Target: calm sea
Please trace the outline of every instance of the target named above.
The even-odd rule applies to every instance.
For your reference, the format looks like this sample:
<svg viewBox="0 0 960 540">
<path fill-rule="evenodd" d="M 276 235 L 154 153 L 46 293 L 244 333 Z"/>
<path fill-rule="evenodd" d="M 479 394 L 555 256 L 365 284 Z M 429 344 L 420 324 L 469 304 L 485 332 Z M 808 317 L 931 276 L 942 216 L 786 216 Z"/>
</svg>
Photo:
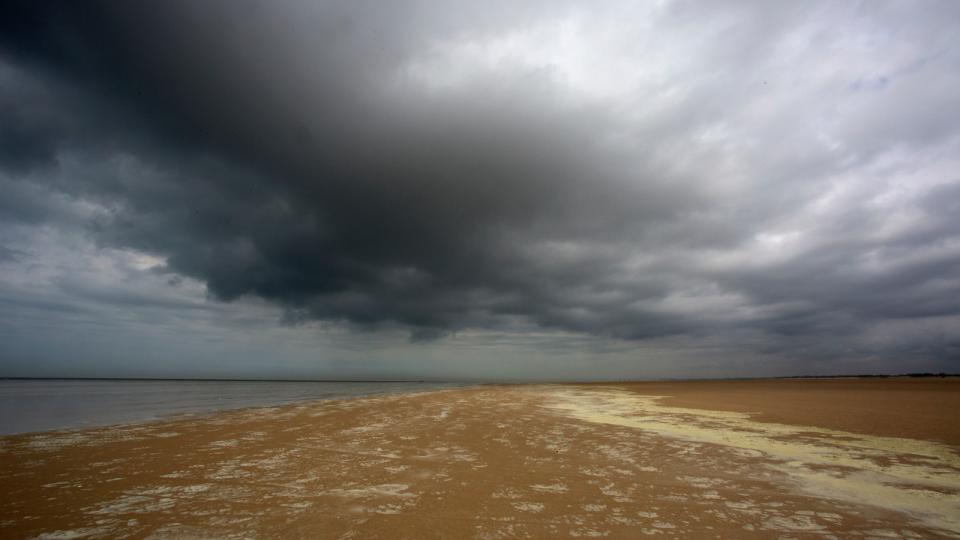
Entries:
<svg viewBox="0 0 960 540">
<path fill-rule="evenodd" d="M 461 383 L 401 382 L 289 382 L 267 381 L 161 381 L 91 380 L 0 380 L 0 434 L 10 434 L 146 421 L 187 413 L 200 413 L 245 407 L 275 405 L 306 400 L 340 398 L 375 394 L 419 391 L 466 386 Z"/>
</svg>

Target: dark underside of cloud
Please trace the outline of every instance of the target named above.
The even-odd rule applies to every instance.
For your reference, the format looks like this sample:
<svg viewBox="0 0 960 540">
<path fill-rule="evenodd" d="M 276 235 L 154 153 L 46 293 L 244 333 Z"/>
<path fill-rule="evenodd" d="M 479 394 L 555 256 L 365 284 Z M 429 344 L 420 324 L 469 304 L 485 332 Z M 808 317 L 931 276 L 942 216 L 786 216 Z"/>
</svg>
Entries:
<svg viewBox="0 0 960 540">
<path fill-rule="evenodd" d="M 921 354 L 957 358 L 960 332 L 947 331 L 960 314 L 960 182 L 942 171 L 914 192 L 902 186 L 900 171 L 917 165 L 889 155 L 915 155 L 924 164 L 957 148 L 957 93 L 928 89 L 958 82 L 946 67 L 959 68 L 955 37 L 952 51 L 929 51 L 941 66 L 921 73 L 927 83 L 880 79 L 868 68 L 822 83 L 809 103 L 791 96 L 765 110 L 751 108 L 771 98 L 766 80 L 785 82 L 790 69 L 765 56 L 797 21 L 817 26 L 818 9 L 799 10 L 778 18 L 728 5 L 731 20 L 675 103 L 638 96 L 585 98 L 553 70 L 502 62 L 437 83 L 430 75 L 437 48 L 480 42 L 574 8 L 555 3 L 475 7 L 435 2 L 322 2 L 306 6 L 235 0 L 231 2 L 7 2 L 0 24 L 0 222 L 85 228 L 99 245 L 148 253 L 167 261 L 156 271 L 196 278 L 220 301 L 255 296 L 285 307 L 287 322 L 325 320 L 366 328 L 401 325 L 415 341 L 429 341 L 463 329 L 544 328 L 633 340 L 678 335 L 762 335 L 765 350 L 813 346 L 818 354 Z M 934 40 L 956 26 L 957 10 L 947 2 L 918 26 Z M 880 28 L 899 15 L 879 10 L 856 19 L 868 30 Z M 695 16 L 681 5 L 667 18 L 683 30 Z M 848 336 L 887 331 L 896 337 L 844 342 Z M 720 124 L 728 131 L 722 140 L 707 136 Z M 872 91 L 864 106 L 849 96 Z"/>
</svg>

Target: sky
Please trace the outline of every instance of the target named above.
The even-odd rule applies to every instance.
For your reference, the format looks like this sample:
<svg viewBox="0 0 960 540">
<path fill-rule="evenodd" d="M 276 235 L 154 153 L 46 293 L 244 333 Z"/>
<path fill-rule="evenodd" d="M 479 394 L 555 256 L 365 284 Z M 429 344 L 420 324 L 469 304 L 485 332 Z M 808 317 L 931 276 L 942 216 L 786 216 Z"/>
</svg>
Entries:
<svg viewBox="0 0 960 540">
<path fill-rule="evenodd" d="M 0 376 L 565 380 L 960 371 L 960 1 L 809 1 L 331 1 L 255 0 L 70 2 L 5 1 L 0 35 Z"/>
</svg>

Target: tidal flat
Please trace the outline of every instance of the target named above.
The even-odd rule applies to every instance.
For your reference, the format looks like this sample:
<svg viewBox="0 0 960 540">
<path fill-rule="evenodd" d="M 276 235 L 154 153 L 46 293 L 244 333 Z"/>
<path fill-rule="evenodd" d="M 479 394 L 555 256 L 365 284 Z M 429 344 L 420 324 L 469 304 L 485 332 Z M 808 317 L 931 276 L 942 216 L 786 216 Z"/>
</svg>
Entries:
<svg viewBox="0 0 960 540">
<path fill-rule="evenodd" d="M 529 385 L 494 385 L 259 407 L 157 422 L 6 436 L 0 442 L 0 538 L 635 538 L 644 536 L 686 538 L 960 538 L 960 380 L 881 379 Z"/>
</svg>

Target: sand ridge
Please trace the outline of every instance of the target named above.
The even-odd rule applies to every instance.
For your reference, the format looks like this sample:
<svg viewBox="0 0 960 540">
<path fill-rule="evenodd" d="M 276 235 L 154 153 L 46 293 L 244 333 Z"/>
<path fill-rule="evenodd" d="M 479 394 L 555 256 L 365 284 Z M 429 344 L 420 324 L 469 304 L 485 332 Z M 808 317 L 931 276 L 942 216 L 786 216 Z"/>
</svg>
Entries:
<svg viewBox="0 0 960 540">
<path fill-rule="evenodd" d="M 736 435 L 755 427 L 748 419 L 660 409 L 655 397 L 633 400 L 625 389 L 522 385 L 477 387 L 418 394 L 381 396 L 245 410 L 149 424 L 0 438 L 0 537 L 7 538 L 497 538 L 634 538 L 642 536 L 685 538 L 841 538 L 919 538 L 958 537 L 948 505 L 922 512 L 863 501 L 826 489 L 816 492 L 798 475 L 823 465 L 722 440 L 704 440 L 643 426 L 597 420 L 598 410 L 626 419 L 676 415 L 703 429 Z M 890 462 L 899 476 L 912 481 L 911 471 L 927 471 L 949 505 L 956 476 L 947 454 L 933 452 Z M 848 463 L 834 473 L 883 473 L 883 459 L 858 458 L 851 449 Z M 810 445 L 804 432 L 783 439 L 785 445 Z"/>
<path fill-rule="evenodd" d="M 960 447 L 960 423 L 954 411 L 960 411 L 960 377 L 933 378 L 891 377 L 886 378 L 752 379 L 742 380 L 658 381 L 623 383 L 616 386 L 644 395 L 664 396 L 660 404 L 677 407 L 748 413 L 756 421 L 812 426 L 863 434 L 936 441 Z"/>
</svg>

